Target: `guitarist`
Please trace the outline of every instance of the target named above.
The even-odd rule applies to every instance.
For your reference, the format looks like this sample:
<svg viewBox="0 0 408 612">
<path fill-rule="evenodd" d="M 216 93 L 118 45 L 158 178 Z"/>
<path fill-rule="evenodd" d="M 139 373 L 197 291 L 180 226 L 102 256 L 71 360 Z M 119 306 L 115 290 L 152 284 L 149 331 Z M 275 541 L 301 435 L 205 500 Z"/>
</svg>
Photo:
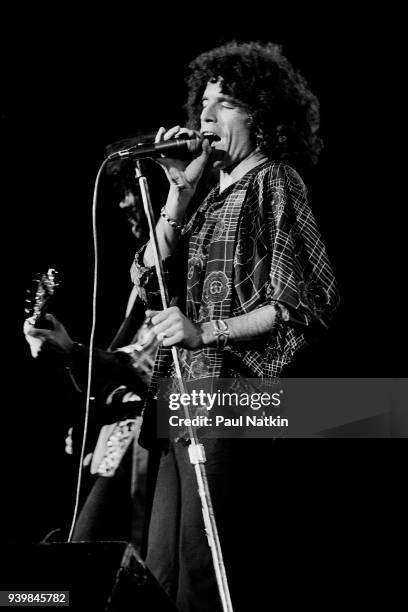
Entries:
<svg viewBox="0 0 408 612">
<path fill-rule="evenodd" d="M 153 366 L 156 348 L 149 345 L 147 353 L 141 349 L 141 343 L 150 337 L 145 325 L 138 329 L 132 341 L 123 347 L 124 339 L 140 316 L 140 303 L 134 301 L 135 294 L 132 290 L 125 319 L 108 350 L 94 349 L 93 356 L 94 387 L 91 394 L 96 397 L 97 412 L 91 415 L 103 425 L 93 454 L 85 457 L 84 466 L 90 465 L 90 472 L 94 475 L 95 481 L 78 518 L 73 536 L 73 540 L 108 540 L 119 539 L 132 540 L 136 546 L 141 546 L 145 507 L 145 496 L 147 461 L 147 451 L 135 443 L 134 454 L 134 468 L 132 472 L 132 442 L 140 430 L 143 401 Z M 60 357 L 78 392 L 85 394 L 89 352 L 87 347 L 72 340 L 63 324 L 51 314 L 46 314 L 45 319 L 50 323 L 51 329 L 35 328 L 29 318 L 24 322 L 24 333 L 33 357 L 37 358 L 43 352 L 51 352 Z M 66 443 L 67 451 L 72 453 L 72 439 L 69 433 Z"/>
</svg>

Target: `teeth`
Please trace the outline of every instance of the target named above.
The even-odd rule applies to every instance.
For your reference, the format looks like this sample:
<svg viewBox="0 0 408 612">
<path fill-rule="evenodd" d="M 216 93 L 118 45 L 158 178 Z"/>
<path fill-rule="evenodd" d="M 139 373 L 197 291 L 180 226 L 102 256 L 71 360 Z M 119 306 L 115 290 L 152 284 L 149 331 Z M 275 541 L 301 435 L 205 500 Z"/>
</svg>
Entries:
<svg viewBox="0 0 408 612">
<path fill-rule="evenodd" d="M 202 135 L 206 138 L 213 141 L 213 142 L 221 140 L 220 139 L 220 137 L 215 134 L 211 132 L 203 132 Z"/>
</svg>

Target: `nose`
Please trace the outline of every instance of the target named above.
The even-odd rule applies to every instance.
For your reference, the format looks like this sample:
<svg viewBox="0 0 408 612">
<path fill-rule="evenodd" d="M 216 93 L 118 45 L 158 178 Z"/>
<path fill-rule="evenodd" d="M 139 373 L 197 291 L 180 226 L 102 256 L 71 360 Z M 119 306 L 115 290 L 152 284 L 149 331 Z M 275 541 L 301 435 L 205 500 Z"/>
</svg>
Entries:
<svg viewBox="0 0 408 612">
<path fill-rule="evenodd" d="M 209 103 L 204 107 L 203 108 L 200 117 L 201 122 L 204 123 L 211 122 L 215 122 L 216 120 L 215 106 L 213 104 Z"/>
</svg>

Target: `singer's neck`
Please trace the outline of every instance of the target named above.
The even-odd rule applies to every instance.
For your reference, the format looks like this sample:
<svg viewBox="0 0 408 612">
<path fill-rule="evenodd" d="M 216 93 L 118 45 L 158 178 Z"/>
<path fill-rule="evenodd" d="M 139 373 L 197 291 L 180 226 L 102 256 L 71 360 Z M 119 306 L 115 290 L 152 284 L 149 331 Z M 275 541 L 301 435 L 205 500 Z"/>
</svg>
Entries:
<svg viewBox="0 0 408 612">
<path fill-rule="evenodd" d="M 267 161 L 267 157 L 258 150 L 256 149 L 245 158 L 234 167 L 220 170 L 220 187 L 219 189 L 220 193 L 226 189 L 230 185 L 234 183 L 244 176 L 244 175 L 255 167 Z"/>
</svg>

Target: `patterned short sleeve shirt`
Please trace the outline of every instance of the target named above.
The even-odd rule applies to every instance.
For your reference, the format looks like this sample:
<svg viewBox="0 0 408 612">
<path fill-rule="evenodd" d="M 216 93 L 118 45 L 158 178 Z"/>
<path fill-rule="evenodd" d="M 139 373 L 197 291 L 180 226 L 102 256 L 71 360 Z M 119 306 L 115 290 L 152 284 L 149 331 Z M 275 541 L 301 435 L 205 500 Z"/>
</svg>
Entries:
<svg viewBox="0 0 408 612">
<path fill-rule="evenodd" d="M 297 172 L 285 164 L 268 161 L 257 166 L 220 193 L 218 185 L 213 188 L 188 222 L 183 233 L 180 250 L 183 254 L 186 272 L 181 282 L 185 283 L 185 303 L 179 305 L 193 322 L 202 322 L 239 316 L 267 305 L 273 305 L 276 310 L 275 322 L 267 337 L 250 343 L 236 343 L 221 350 L 211 347 L 194 350 L 178 349 L 184 379 L 192 380 L 221 376 L 225 377 L 241 375 L 274 379 L 280 376 L 283 368 L 291 362 L 296 351 L 305 344 L 308 330 L 316 324 L 326 327 L 337 306 L 339 298 L 334 275 L 314 216 L 308 204 L 306 187 Z M 132 271 L 132 276 L 142 298 L 148 298 L 154 286 L 154 269 L 147 269 L 142 262 L 144 248 L 136 256 Z M 161 347 L 158 353 L 151 391 L 152 398 L 158 378 L 173 375 L 170 349 Z M 179 283 L 183 269 L 176 265 L 173 269 L 174 282 Z M 166 268 L 172 270 L 168 261 Z"/>
</svg>

